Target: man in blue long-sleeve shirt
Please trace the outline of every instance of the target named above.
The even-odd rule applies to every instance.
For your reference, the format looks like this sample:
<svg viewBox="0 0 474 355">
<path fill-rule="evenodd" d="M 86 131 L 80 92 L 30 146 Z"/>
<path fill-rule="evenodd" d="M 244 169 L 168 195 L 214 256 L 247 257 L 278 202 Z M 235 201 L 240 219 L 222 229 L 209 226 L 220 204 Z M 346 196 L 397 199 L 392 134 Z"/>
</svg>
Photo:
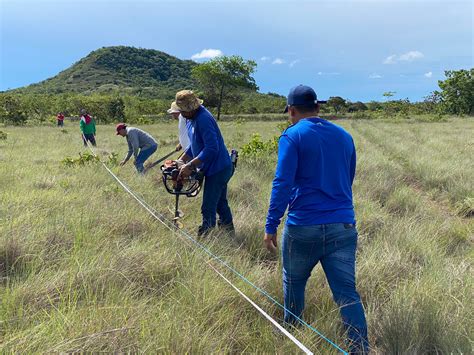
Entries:
<svg viewBox="0 0 474 355">
<path fill-rule="evenodd" d="M 296 325 L 304 309 L 304 298 L 306 283 L 314 267 L 320 262 L 325 273 L 335 301 L 339 306 L 343 322 L 348 334 L 351 353 L 368 353 L 367 327 L 363 307 L 355 285 L 355 257 L 357 241 L 357 234 L 352 197 L 352 183 L 354 178 L 356 165 L 356 154 L 352 136 L 342 128 L 318 117 L 320 103 L 313 89 L 307 86 L 300 85 L 290 90 L 286 111 L 292 124 L 280 137 L 278 151 L 278 160 L 266 223 L 264 242 L 268 250 L 277 251 L 277 228 L 288 206 L 288 214 L 282 238 L 282 250 L 285 322 Z"/>
<path fill-rule="evenodd" d="M 219 226 L 232 233 L 234 229 L 232 216 L 227 199 L 227 185 L 234 172 L 233 165 L 216 121 L 212 115 L 202 104 L 202 103 L 191 90 L 182 90 L 176 94 L 176 104 L 182 115 L 187 121 L 188 134 L 190 139 L 190 145 L 181 159 L 186 163 L 181 167 L 179 178 L 188 176 L 199 167 L 205 176 L 203 198 L 201 210 L 203 219 L 197 235 L 207 234 L 216 224 L 216 211 L 219 216 Z"/>
</svg>

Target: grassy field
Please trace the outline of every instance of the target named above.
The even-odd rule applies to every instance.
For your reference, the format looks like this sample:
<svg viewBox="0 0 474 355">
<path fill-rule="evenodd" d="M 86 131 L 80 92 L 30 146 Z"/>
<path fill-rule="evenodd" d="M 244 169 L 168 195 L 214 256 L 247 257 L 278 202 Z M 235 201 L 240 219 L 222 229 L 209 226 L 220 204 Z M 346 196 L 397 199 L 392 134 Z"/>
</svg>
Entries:
<svg viewBox="0 0 474 355">
<path fill-rule="evenodd" d="M 298 349 L 289 341 L 275 332 L 270 324 L 208 267 L 209 258 L 155 221 L 96 163 L 67 167 L 61 162 L 66 157 L 78 157 L 79 152 L 84 152 L 77 127 L 69 123 L 64 130 L 51 127 L 29 128 L 0 128 L 9 135 L 0 144 L 0 353 L 61 352 L 76 351 L 198 353 L 222 352 L 297 353 Z M 337 121 L 354 135 L 358 153 L 358 167 L 354 190 L 359 232 L 358 271 L 358 288 L 367 312 L 370 339 L 375 353 L 473 353 L 473 279 L 472 275 L 474 194 L 474 124 L 472 119 L 451 119 L 447 122 L 427 123 L 403 121 Z M 276 154 L 241 159 L 229 188 L 230 203 L 235 217 L 236 237 L 232 239 L 218 232 L 204 241 L 207 247 L 280 301 L 282 297 L 280 262 L 262 249 L 261 239 L 276 158 Z M 315 327 L 344 348 L 344 338 L 338 313 L 320 266 L 309 281 L 304 318 Z M 137 176 L 131 163 L 123 168 L 111 168 L 158 211 L 171 217 L 175 199 L 162 188 L 158 169 L 144 177 Z M 228 149 L 239 148 L 257 131 L 265 140 L 279 133 L 276 122 L 237 122 L 221 122 Z M 113 126 L 98 126 L 98 154 L 106 161 L 112 152 L 125 156 L 126 140 L 115 135 Z M 176 143 L 176 124 L 162 124 L 144 127 L 161 141 L 157 156 L 165 155 Z M 276 319 L 282 320 L 282 310 L 233 275 L 220 268 L 237 285 Z M 200 198 L 182 200 L 184 227 L 194 233 L 200 219 Z M 302 329 L 294 334 L 316 353 L 336 353 L 333 348 L 311 331 Z"/>
</svg>

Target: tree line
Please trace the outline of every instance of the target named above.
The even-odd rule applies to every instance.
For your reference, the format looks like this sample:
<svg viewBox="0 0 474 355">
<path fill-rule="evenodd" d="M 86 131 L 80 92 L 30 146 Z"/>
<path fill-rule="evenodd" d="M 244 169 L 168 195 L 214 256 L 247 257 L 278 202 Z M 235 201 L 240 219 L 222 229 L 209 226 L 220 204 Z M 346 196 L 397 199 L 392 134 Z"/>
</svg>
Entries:
<svg viewBox="0 0 474 355">
<path fill-rule="evenodd" d="M 120 121 L 134 123 L 152 123 L 157 119 L 166 117 L 166 111 L 170 105 L 171 99 L 153 99 L 133 95 L 92 93 L 88 95 L 75 93 L 41 94 L 0 92 L 0 123 L 22 125 L 28 121 L 41 123 L 53 120 L 58 112 L 63 112 L 66 117 L 78 116 L 80 109 L 84 108 L 94 116 L 98 123 L 108 123 Z M 257 65 L 254 61 L 248 61 L 238 56 L 220 57 L 196 66 L 192 70 L 192 75 L 197 84 L 197 94 L 204 99 L 206 107 L 210 108 L 219 119 L 221 114 L 252 114 L 281 113 L 286 104 L 286 97 L 273 93 L 263 94 L 257 92 L 258 88 L 252 75 Z M 322 113 L 328 115 L 352 114 L 356 118 L 371 118 L 376 117 L 373 113 L 389 116 L 415 114 L 441 114 L 474 115 L 474 68 L 469 70 L 445 71 L 446 80 L 439 80 L 440 90 L 430 93 L 422 102 L 411 102 L 407 99 L 392 99 L 396 93 L 389 91 L 382 95 L 387 99 L 381 102 L 373 101 L 367 103 L 350 101 L 338 96 L 330 97 L 327 105 L 322 105 Z"/>
</svg>

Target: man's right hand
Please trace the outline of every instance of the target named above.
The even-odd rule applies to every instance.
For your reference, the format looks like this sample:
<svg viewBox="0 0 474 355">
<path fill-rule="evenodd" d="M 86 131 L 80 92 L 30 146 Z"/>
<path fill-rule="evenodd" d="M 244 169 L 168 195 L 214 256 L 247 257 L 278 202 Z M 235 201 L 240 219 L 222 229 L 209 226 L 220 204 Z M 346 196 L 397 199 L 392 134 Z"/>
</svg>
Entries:
<svg viewBox="0 0 474 355">
<path fill-rule="evenodd" d="M 275 254 L 278 252 L 277 241 L 277 234 L 271 234 L 265 233 L 264 238 L 264 245 L 268 251 Z"/>
<path fill-rule="evenodd" d="M 125 165 L 126 161 L 124 160 L 125 161 L 121 161 L 119 165 L 121 166 Z"/>
</svg>

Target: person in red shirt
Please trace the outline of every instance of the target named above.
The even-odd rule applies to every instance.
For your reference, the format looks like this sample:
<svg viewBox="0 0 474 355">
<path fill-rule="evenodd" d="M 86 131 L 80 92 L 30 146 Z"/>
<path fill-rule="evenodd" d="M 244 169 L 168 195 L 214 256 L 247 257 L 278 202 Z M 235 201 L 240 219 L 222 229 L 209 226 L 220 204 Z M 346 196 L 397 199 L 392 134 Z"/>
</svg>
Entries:
<svg viewBox="0 0 474 355">
<path fill-rule="evenodd" d="M 59 127 L 63 127 L 64 125 L 64 114 L 61 112 L 60 111 L 57 115 L 57 126 Z"/>
</svg>

